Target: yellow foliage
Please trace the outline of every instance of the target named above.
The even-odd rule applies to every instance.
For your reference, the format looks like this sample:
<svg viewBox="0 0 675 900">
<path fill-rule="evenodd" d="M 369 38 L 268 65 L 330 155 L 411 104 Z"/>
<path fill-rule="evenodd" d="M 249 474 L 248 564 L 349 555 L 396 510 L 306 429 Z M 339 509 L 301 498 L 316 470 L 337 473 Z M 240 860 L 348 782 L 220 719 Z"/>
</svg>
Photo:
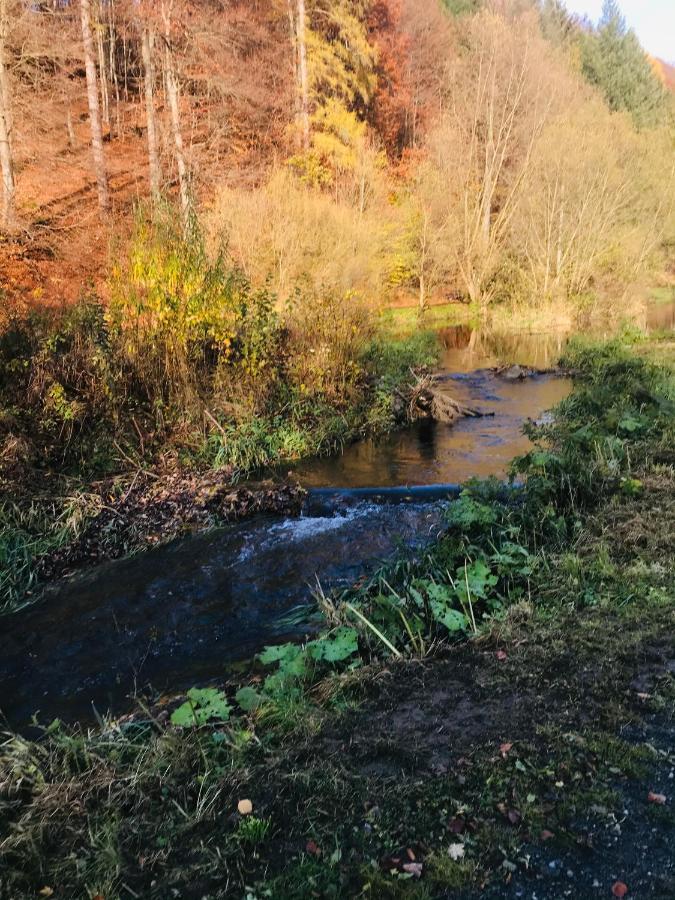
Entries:
<svg viewBox="0 0 675 900">
<path fill-rule="evenodd" d="M 290 298 L 297 289 L 319 292 L 325 289 L 341 295 L 356 291 L 368 298 L 379 298 L 386 287 L 391 258 L 392 236 L 398 226 L 393 209 L 387 200 L 387 185 L 378 167 L 370 167 L 361 178 L 342 185 L 337 197 L 299 182 L 290 172 L 277 171 L 268 183 L 252 191 L 222 187 L 207 218 L 207 232 L 214 245 L 224 240 L 232 257 L 256 286 L 268 283 L 282 301 Z"/>
</svg>

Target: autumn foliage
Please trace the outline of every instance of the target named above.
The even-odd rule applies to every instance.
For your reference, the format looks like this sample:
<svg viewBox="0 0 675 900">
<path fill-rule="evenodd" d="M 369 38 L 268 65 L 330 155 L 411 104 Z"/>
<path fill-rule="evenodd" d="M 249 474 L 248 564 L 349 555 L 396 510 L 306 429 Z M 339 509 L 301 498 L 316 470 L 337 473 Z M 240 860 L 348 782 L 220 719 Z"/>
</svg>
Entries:
<svg viewBox="0 0 675 900">
<path fill-rule="evenodd" d="M 6 302 L 21 308 L 76 299 L 90 283 L 105 300 L 110 296 L 109 261 L 127 246 L 135 205 L 149 197 L 150 218 L 164 205 L 176 203 L 186 229 L 193 218 L 203 220 L 213 245 L 228 246 L 233 262 L 260 284 L 270 281 L 283 299 L 302 285 L 351 292 L 375 306 L 403 293 L 424 306 L 436 297 L 449 296 L 481 304 L 587 298 L 635 279 L 656 260 L 672 234 L 673 182 L 668 160 L 673 111 L 663 87 L 673 78 L 669 67 L 647 58 L 611 0 L 597 30 L 575 20 L 560 2 L 440 3 L 435 0 L 233 0 L 226 4 L 163 0 L 138 4 L 125 0 L 71 0 L 53 7 L 2 0 L 0 7 L 0 130 L 9 128 L 10 140 L 1 142 L 6 241 L 0 247 Z M 83 40 L 81 10 L 91 17 L 91 41 Z"/>
</svg>

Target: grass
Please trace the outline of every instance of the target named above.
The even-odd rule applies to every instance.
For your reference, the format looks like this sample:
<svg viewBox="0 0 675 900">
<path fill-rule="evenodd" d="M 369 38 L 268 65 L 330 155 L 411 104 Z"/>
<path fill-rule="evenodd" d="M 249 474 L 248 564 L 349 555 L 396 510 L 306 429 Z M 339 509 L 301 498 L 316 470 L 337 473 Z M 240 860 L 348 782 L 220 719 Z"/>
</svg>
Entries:
<svg viewBox="0 0 675 900">
<path fill-rule="evenodd" d="M 666 813 L 654 814 L 644 798 L 672 766 L 671 739 L 675 689 L 665 661 L 673 632 L 675 587 L 668 547 L 675 529 L 673 373 L 618 344 L 576 347 L 569 361 L 581 372 L 573 394 L 560 407 L 556 421 L 539 433 L 540 445 L 514 467 L 528 485 L 508 504 L 491 483 L 475 484 L 451 510 L 446 534 L 423 560 L 392 565 L 344 597 L 324 598 L 327 635 L 304 648 L 276 648 L 250 683 L 259 700 L 236 712 L 235 683 L 221 686 L 234 711 L 229 719 L 195 728 L 174 727 L 164 706 L 88 731 L 56 723 L 37 741 L 6 733 L 0 747 L 0 878 L 14 898 L 29 897 L 48 887 L 56 896 L 258 898 L 475 896 L 532 873 L 532 867 L 578 853 L 582 843 L 608 896 L 612 866 L 625 866 L 638 841 L 630 828 L 643 828 L 653 848 L 643 870 L 635 862 L 630 883 L 636 894 L 666 866 L 651 831 L 656 822 L 667 840 L 675 825 Z M 635 811 L 623 824 L 616 859 L 587 845 L 591 834 L 601 848 L 625 808 Z M 403 654 L 397 660 L 369 627 L 348 617 L 348 602 Z M 470 601 L 478 627 L 453 627 Z M 236 812 L 242 798 L 253 801 L 250 817 Z M 630 737 L 628 724 L 644 736 Z"/>
<path fill-rule="evenodd" d="M 477 310 L 473 307 L 465 304 L 451 302 L 442 304 L 436 304 L 428 307 L 420 319 L 419 309 L 416 305 L 386 308 L 381 315 L 381 322 L 386 331 L 395 335 L 408 334 L 419 327 L 421 321 L 425 328 L 448 326 L 473 322 L 478 320 Z"/>
<path fill-rule="evenodd" d="M 654 303 L 659 304 L 667 304 L 675 302 L 675 286 L 671 285 L 663 285 L 665 286 L 652 287 L 649 292 L 649 300 Z"/>
<path fill-rule="evenodd" d="M 0 613 L 5 609 L 18 609 L 22 603 L 29 602 L 39 583 L 38 562 L 77 539 L 86 525 L 100 509 L 100 499 L 95 496 L 78 490 L 62 496 L 32 498 L 27 504 L 6 500 L 0 504 Z"/>
</svg>

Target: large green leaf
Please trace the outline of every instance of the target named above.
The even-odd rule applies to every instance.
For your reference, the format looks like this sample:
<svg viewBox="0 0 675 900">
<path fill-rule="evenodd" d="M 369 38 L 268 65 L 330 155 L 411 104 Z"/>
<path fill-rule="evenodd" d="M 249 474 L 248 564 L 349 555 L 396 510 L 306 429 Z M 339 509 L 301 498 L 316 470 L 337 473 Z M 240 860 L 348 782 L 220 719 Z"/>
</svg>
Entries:
<svg viewBox="0 0 675 900">
<path fill-rule="evenodd" d="M 329 636 L 312 642 L 308 646 L 309 655 L 317 661 L 322 660 L 328 662 L 338 662 L 346 659 L 358 652 L 358 634 L 355 629 L 347 627 L 340 627 Z"/>
<path fill-rule="evenodd" d="M 180 727 L 190 727 L 203 725 L 210 720 L 228 721 L 231 709 L 223 692 L 214 688 L 191 688 L 187 693 L 187 700 L 171 714 L 171 723 Z"/>
<path fill-rule="evenodd" d="M 466 630 L 468 626 L 468 620 L 464 614 L 448 605 L 432 600 L 430 605 L 433 616 L 438 622 L 446 627 L 451 632 Z"/>
<path fill-rule="evenodd" d="M 263 698 L 261 694 L 253 688 L 249 686 L 245 686 L 238 690 L 235 696 L 235 699 L 239 706 L 246 712 L 251 712 L 258 708 L 263 701 Z"/>
</svg>

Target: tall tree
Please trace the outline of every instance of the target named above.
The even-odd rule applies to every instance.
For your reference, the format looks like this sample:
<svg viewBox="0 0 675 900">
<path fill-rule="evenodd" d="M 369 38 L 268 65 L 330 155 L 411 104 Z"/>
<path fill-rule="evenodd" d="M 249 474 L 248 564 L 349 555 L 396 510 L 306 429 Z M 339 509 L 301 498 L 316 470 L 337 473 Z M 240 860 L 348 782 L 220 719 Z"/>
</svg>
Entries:
<svg viewBox="0 0 675 900">
<path fill-rule="evenodd" d="M 188 225 L 191 207 L 189 182 L 182 135 L 180 117 L 179 90 L 171 41 L 173 0 L 162 0 L 162 15 L 164 23 L 164 34 L 165 52 L 164 57 L 166 90 L 170 113 L 175 155 L 178 172 L 181 209 L 184 227 Z"/>
<path fill-rule="evenodd" d="M 540 15 L 542 32 L 545 38 L 556 46 L 566 47 L 574 40 L 578 33 L 579 26 L 573 15 L 567 9 L 563 0 L 544 0 L 540 5 Z"/>
<path fill-rule="evenodd" d="M 3 194 L 2 222 L 5 227 L 11 225 L 14 213 L 15 186 L 12 149 L 12 122 L 11 95 L 6 63 L 6 44 L 9 22 L 7 0 L 0 0 L 0 167 L 2 172 Z"/>
<path fill-rule="evenodd" d="M 530 167 L 533 153 L 556 102 L 557 87 L 554 79 L 547 75 L 549 47 L 540 35 L 538 22 L 529 14 L 521 17 L 514 23 L 497 14 L 483 11 L 469 21 L 465 36 L 468 53 L 458 61 L 447 91 L 447 108 L 442 127 L 431 139 L 432 151 L 447 181 L 449 235 L 446 251 L 469 298 L 485 312 L 494 297 L 497 284 L 495 276 L 504 258 L 513 218 L 523 196 L 524 181 Z"/>
<path fill-rule="evenodd" d="M 298 73 L 300 92 L 300 122 L 304 149 L 308 151 L 310 142 L 309 99 L 309 84 L 307 58 L 306 19 L 306 13 L 305 0 L 297 0 L 297 33 Z"/>
<path fill-rule="evenodd" d="M 101 212 L 107 211 L 110 207 L 108 184 L 104 150 L 98 87 L 95 46 L 92 29 L 91 10 L 91 0 L 80 0 L 81 25 L 84 53 L 90 123 L 92 154 L 98 193 L 98 201 Z"/>
<path fill-rule="evenodd" d="M 300 122 L 301 104 L 301 94 L 298 45 L 296 23 L 296 18 L 294 6 L 294 0 L 287 0 L 287 12 L 289 27 L 290 40 L 292 52 L 292 67 L 294 86 L 293 97 L 294 95 L 294 117 L 296 129 L 295 135 L 296 143 L 299 145 L 301 141 Z"/>
<path fill-rule="evenodd" d="M 628 28 L 616 0 L 604 0 L 602 15 L 596 30 L 587 34 L 582 43 L 582 61 L 584 74 L 590 82 L 600 88 L 611 110 L 616 111 L 626 110 L 631 113 L 637 127 L 647 127 L 657 124 L 665 110 L 665 92 L 656 75 L 634 32 Z"/>
<path fill-rule="evenodd" d="M 154 50 L 154 30 L 152 25 L 141 24 L 141 45 L 144 74 L 144 86 L 146 113 L 146 123 L 151 199 L 156 208 L 161 198 L 161 175 L 158 146 L 154 96 L 154 84 L 155 80 L 153 56 Z"/>
</svg>

